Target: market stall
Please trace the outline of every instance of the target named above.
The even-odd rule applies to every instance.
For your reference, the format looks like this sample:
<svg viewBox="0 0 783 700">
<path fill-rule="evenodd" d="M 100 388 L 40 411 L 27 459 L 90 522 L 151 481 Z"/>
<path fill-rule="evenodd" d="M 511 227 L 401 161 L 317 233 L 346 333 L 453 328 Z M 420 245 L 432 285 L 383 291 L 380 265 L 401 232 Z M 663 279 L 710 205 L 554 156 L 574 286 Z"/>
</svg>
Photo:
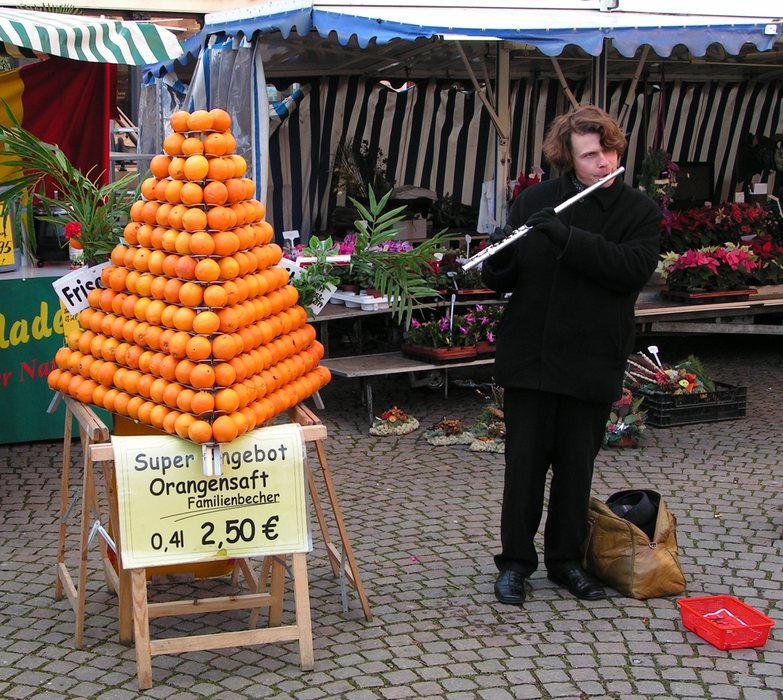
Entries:
<svg viewBox="0 0 783 700">
<path fill-rule="evenodd" d="M 780 35 L 780 25 L 769 19 L 563 9 L 485 8 L 462 2 L 456 27 L 453 11 L 435 5 L 417 8 L 324 3 L 299 3 L 294 10 L 268 5 L 206 15 L 204 32 L 209 41 L 196 74 L 211 75 L 232 52 L 255 54 L 254 76 L 260 61 L 269 82 L 298 81 L 303 88 L 275 109 L 270 123 L 268 211 L 278 230 L 297 229 L 305 240 L 311 231 L 325 228 L 329 213 L 338 201 L 331 179 L 337 145 L 347 140 L 380 148 L 388 158 L 389 178 L 399 185 L 416 185 L 478 206 L 487 182 L 491 183 L 490 219 L 502 222 L 507 180 L 540 165 L 540 144 L 545 124 L 572 101 L 602 101 L 621 116 L 630 138 L 626 177 L 631 182 L 655 133 L 651 115 L 662 115 L 675 159 L 713 161 L 722 200 L 729 194 L 735 143 L 743 130 L 775 128 L 780 115 L 752 108 L 761 100 L 774 106 L 779 87 L 738 85 L 710 84 L 702 60 L 698 80 L 677 70 L 674 99 L 648 87 L 642 91 L 636 71 L 648 73 L 646 46 L 663 58 L 685 49 L 688 57 L 738 54 L 750 45 L 758 56 L 769 50 Z M 208 104 L 215 99 L 208 77 L 198 77 L 189 97 L 189 106 Z M 730 114 L 735 131 L 726 135 L 714 114 Z M 606 72 L 608 57 L 624 59 L 624 70 Z M 575 79 L 569 67 L 578 62 L 593 68 Z M 561 77 L 540 79 L 532 77 L 554 66 Z M 265 91 L 258 89 L 262 101 L 255 113 L 264 116 L 268 111 Z M 258 185 L 264 190 L 266 167 L 262 162 Z M 654 70 L 656 83 L 666 80 L 659 75 L 661 62 Z M 250 95 L 234 95 L 245 105 Z"/>
<path fill-rule="evenodd" d="M 148 23 L 111 20 L 80 15 L 64 15 L 4 8 L 0 10 L 0 38 L 7 56 L 40 60 L 0 75 L 0 95 L 8 104 L 16 119 L 42 140 L 59 144 L 68 157 L 84 172 L 106 176 L 109 166 L 109 121 L 114 113 L 115 64 L 140 65 L 178 56 L 182 51 L 173 33 Z M 50 439 L 62 436 L 63 412 L 46 413 L 52 395 L 46 384 L 46 375 L 57 350 L 63 343 L 63 313 L 50 283 L 68 271 L 67 264 L 55 262 L 67 259 L 67 253 L 41 258 L 46 265 L 37 269 L 31 264 L 32 250 L 26 250 L 5 227 L 0 235 L 5 246 L 0 246 L 0 298 L 2 302 L 0 344 L 0 372 L 3 377 L 1 396 L 14 407 L 0 429 L 0 442 L 7 443 Z M 8 124 L 8 114 L 0 108 L 0 122 Z M 57 244 L 47 252 L 57 252 Z"/>
</svg>

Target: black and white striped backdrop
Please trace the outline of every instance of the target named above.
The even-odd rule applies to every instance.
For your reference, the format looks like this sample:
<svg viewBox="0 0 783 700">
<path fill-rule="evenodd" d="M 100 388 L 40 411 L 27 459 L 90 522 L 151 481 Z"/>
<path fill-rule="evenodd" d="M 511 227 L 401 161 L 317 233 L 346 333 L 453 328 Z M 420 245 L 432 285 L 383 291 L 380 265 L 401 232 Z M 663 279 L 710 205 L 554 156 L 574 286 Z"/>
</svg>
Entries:
<svg viewBox="0 0 783 700">
<path fill-rule="evenodd" d="M 312 231 L 326 230 L 328 213 L 335 204 L 342 204 L 332 192 L 332 174 L 337 146 L 345 140 L 379 147 L 388 159 L 387 172 L 396 185 L 414 185 L 442 195 L 449 194 L 467 204 L 479 205 L 483 182 L 494 179 L 495 135 L 488 114 L 475 94 L 435 80 L 415 83 L 413 88 L 399 93 L 375 81 L 356 77 L 334 77 L 306 83 L 281 117 L 278 113 L 270 127 L 270 169 L 267 202 L 268 217 L 277 231 L 299 229 L 304 241 Z M 655 142 L 667 150 L 675 161 L 704 161 L 714 163 L 714 201 L 728 201 L 734 189 L 733 167 L 740 137 L 748 133 L 771 135 L 783 132 L 783 82 L 675 82 L 643 90 L 641 85 L 622 122 L 629 139 L 629 148 L 624 163 L 629 184 L 639 171 L 646 149 Z M 570 109 L 562 89 L 556 81 L 521 80 L 512 85 L 512 178 L 537 166 L 546 169 L 539 152 L 545 129 L 552 117 Z M 631 82 L 609 85 L 609 112 L 619 116 Z M 579 101 L 587 101 L 586 85 L 570 86 Z"/>
</svg>

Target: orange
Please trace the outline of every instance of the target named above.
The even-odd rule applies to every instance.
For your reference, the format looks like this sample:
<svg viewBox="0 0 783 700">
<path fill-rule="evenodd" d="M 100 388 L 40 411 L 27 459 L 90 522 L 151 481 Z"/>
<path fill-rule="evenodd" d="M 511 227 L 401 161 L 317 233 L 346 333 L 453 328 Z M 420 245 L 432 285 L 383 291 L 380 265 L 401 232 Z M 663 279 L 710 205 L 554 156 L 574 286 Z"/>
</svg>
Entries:
<svg viewBox="0 0 783 700">
<path fill-rule="evenodd" d="M 169 122 L 172 128 L 176 132 L 183 132 L 188 131 L 188 124 L 190 113 L 183 110 L 179 110 L 172 113 L 169 118 Z"/>
<path fill-rule="evenodd" d="M 127 367 L 132 368 L 138 368 L 140 359 L 145 349 L 137 345 L 131 345 L 125 354 L 125 359 Z"/>
<path fill-rule="evenodd" d="M 180 200 L 183 204 L 188 206 L 200 204 L 205 200 L 205 191 L 198 183 L 188 181 L 183 184 L 179 194 Z"/>
<path fill-rule="evenodd" d="M 200 305 L 203 297 L 202 287 L 195 282 L 186 282 L 179 288 L 179 301 L 185 306 L 194 308 Z"/>
<path fill-rule="evenodd" d="M 267 221 L 262 221 L 255 225 L 256 231 L 256 241 L 259 245 L 271 242 L 274 238 L 274 231 L 271 225 Z"/>
<path fill-rule="evenodd" d="M 214 132 L 207 135 L 204 139 L 202 146 L 204 154 L 215 156 L 221 156 L 226 153 L 229 145 L 229 141 L 223 133 Z"/>
<path fill-rule="evenodd" d="M 236 233 L 232 231 L 221 231 L 212 235 L 215 243 L 215 254 L 219 256 L 228 256 L 238 251 L 239 247 L 239 239 Z"/>
<path fill-rule="evenodd" d="M 176 372 L 176 366 L 181 358 L 177 358 L 175 355 L 168 354 L 161 362 L 159 367 L 160 377 L 165 380 L 172 381 L 176 378 L 175 370 Z"/>
<path fill-rule="evenodd" d="M 184 169 L 185 163 L 185 158 L 178 156 L 173 158 L 169 166 L 169 176 L 174 179 L 179 180 L 183 180 L 186 178 Z"/>
<path fill-rule="evenodd" d="M 150 399 L 150 388 L 156 377 L 151 374 L 143 374 L 138 383 L 138 391 L 139 395 L 145 398 Z"/>
<path fill-rule="evenodd" d="M 244 195 L 243 199 L 249 200 L 253 198 L 256 188 L 255 183 L 252 179 L 248 178 L 242 178 L 241 180 L 244 186 Z"/>
<path fill-rule="evenodd" d="M 183 284 L 183 282 L 175 278 L 173 278 L 166 281 L 164 288 L 164 299 L 170 303 L 176 303 L 180 301 L 179 296 L 179 291 Z"/>
<path fill-rule="evenodd" d="M 196 316 L 196 311 L 188 307 L 181 307 L 174 312 L 173 321 L 174 327 L 179 330 L 186 331 L 191 330 L 193 326 L 193 321 Z"/>
<path fill-rule="evenodd" d="M 164 196 L 165 196 L 165 200 L 173 205 L 181 204 L 181 191 L 186 183 L 182 180 L 178 179 L 168 179 L 163 181 L 166 182 L 166 186 Z"/>
<path fill-rule="evenodd" d="M 168 177 L 158 180 L 154 188 L 153 193 L 154 198 L 159 201 L 163 202 L 167 201 L 165 195 L 166 190 L 168 185 L 170 181 Z"/>
<path fill-rule="evenodd" d="M 244 157 L 238 154 L 231 154 L 230 158 L 234 164 L 235 168 L 235 172 L 234 177 L 238 178 L 244 176 L 247 171 L 247 163 Z"/>
<path fill-rule="evenodd" d="M 182 359 L 186 357 L 186 352 L 187 344 L 191 336 L 186 331 L 177 331 L 171 338 L 169 342 L 169 353 L 176 358 Z"/>
<path fill-rule="evenodd" d="M 231 117 L 227 111 L 219 108 L 214 108 L 208 112 L 212 118 L 212 124 L 211 128 L 217 131 L 225 131 L 231 127 Z"/>
<path fill-rule="evenodd" d="M 81 330 L 75 328 L 69 332 L 66 341 L 68 348 L 75 351 L 78 347 L 78 343 L 80 338 L 82 334 Z"/>
<path fill-rule="evenodd" d="M 168 329 L 174 329 L 174 316 L 179 308 L 176 304 L 168 304 L 164 310 L 161 316 L 161 324 Z"/>
<path fill-rule="evenodd" d="M 188 413 L 182 413 L 175 419 L 174 426 L 174 430 L 178 436 L 184 439 L 189 439 L 189 429 L 192 424 L 196 422 L 196 418 Z M 207 429 L 212 430 L 207 422 Z M 203 441 L 205 442 L 210 438 L 207 438 Z"/>
<path fill-rule="evenodd" d="M 203 200 L 209 205 L 221 205 L 225 203 L 228 197 L 228 192 L 226 186 L 221 181 L 211 181 L 203 188 Z"/>
<path fill-rule="evenodd" d="M 187 121 L 188 131 L 205 131 L 212 128 L 214 118 L 211 113 L 205 110 L 196 110 L 189 114 Z"/>
<path fill-rule="evenodd" d="M 220 278 L 224 280 L 232 280 L 239 276 L 240 272 L 240 268 L 236 259 L 231 256 L 227 256 L 220 259 L 218 264 L 219 266 Z"/>
<path fill-rule="evenodd" d="M 221 273 L 222 271 L 220 263 L 211 258 L 203 258 L 196 263 L 194 274 L 197 280 L 207 282 L 213 282 L 221 278 Z"/>
<path fill-rule="evenodd" d="M 153 176 L 160 179 L 168 177 L 168 167 L 171 159 L 165 154 L 157 154 L 151 159 L 149 167 L 152 175 Z"/>
<path fill-rule="evenodd" d="M 130 220 L 133 222 L 141 222 L 141 212 L 145 203 L 143 200 L 139 199 L 132 204 L 129 213 Z"/>
<path fill-rule="evenodd" d="M 144 223 L 154 226 L 157 222 L 156 218 L 158 209 L 161 205 L 161 203 L 156 201 L 146 201 L 141 211 L 141 218 Z"/>
<path fill-rule="evenodd" d="M 245 188 L 241 178 L 232 178 L 224 182 L 228 193 L 228 202 L 233 203 L 238 202 L 244 199 Z"/>
<path fill-rule="evenodd" d="M 215 406 L 215 398 L 211 392 L 207 391 L 199 391 L 194 394 L 191 403 L 191 412 L 198 416 L 201 416 L 214 410 Z"/>
<path fill-rule="evenodd" d="M 131 398 L 131 396 L 123 391 L 120 391 L 114 398 L 113 406 L 114 408 L 114 412 L 120 415 L 126 416 L 128 415 L 127 406 L 128 408 L 128 403 Z"/>
<path fill-rule="evenodd" d="M 199 363 L 194 367 L 190 373 L 190 385 L 198 389 L 207 389 L 213 387 L 215 383 L 215 373 L 213 369 L 209 364 L 203 363 Z"/>
<path fill-rule="evenodd" d="M 228 307 L 220 310 L 217 314 L 220 320 L 220 324 L 219 329 L 221 333 L 232 333 L 238 328 L 239 318 L 236 312 L 233 308 Z"/>
<path fill-rule="evenodd" d="M 212 438 L 213 430 L 209 423 L 203 420 L 195 420 L 187 427 L 187 436 L 192 442 L 199 443 L 206 443 Z"/>
<path fill-rule="evenodd" d="M 190 375 L 192 371 L 196 366 L 196 363 L 187 359 L 182 359 L 177 365 L 175 372 L 176 381 L 183 384 L 190 384 Z"/>
<path fill-rule="evenodd" d="M 216 332 L 220 326 L 220 319 L 217 313 L 207 310 L 198 312 L 193 320 L 192 325 L 194 332 L 204 335 L 210 335 Z"/>
<path fill-rule="evenodd" d="M 182 227 L 188 231 L 206 230 L 209 216 L 203 210 L 197 207 L 191 207 L 183 214 L 182 221 Z"/>
<path fill-rule="evenodd" d="M 152 409 L 150 416 L 150 422 L 152 426 L 158 429 L 162 428 L 166 417 L 170 411 L 168 407 L 157 403 Z"/>
<path fill-rule="evenodd" d="M 116 266 L 123 266 L 127 249 L 125 246 L 119 245 L 112 250 L 110 257 L 110 261 Z M 88 302 L 92 306 L 94 306 L 90 299 L 90 295 L 97 290 L 93 289 L 88 296 Z M 141 225 L 136 222 L 130 222 L 128 226 L 134 225 L 138 228 Z"/>
<path fill-rule="evenodd" d="M 237 355 L 240 350 L 234 340 L 230 335 L 223 334 L 215 337 L 212 342 L 212 353 L 215 358 L 221 360 L 230 360 Z"/>
<path fill-rule="evenodd" d="M 227 143 L 227 153 L 230 154 L 234 152 L 236 148 L 236 140 L 230 131 L 227 131 L 225 135 Z"/>
<path fill-rule="evenodd" d="M 236 371 L 233 365 L 228 362 L 220 362 L 214 365 L 215 379 L 215 383 L 217 386 L 228 387 L 235 383 L 237 379 Z"/>
<path fill-rule="evenodd" d="M 55 362 L 58 368 L 62 369 L 67 368 L 68 364 L 68 359 L 74 351 L 67 347 L 59 348 L 55 355 Z"/>
<path fill-rule="evenodd" d="M 129 221 L 126 225 L 123 230 L 123 237 L 129 245 L 135 245 L 138 240 L 136 235 L 138 230 L 142 224 L 138 221 Z"/>
<path fill-rule="evenodd" d="M 181 143 L 181 150 L 183 154 L 187 156 L 197 154 L 203 154 L 205 150 L 205 143 L 200 138 L 193 136 L 189 136 Z"/>
<path fill-rule="evenodd" d="M 178 156 L 182 154 L 182 143 L 185 141 L 185 137 L 181 134 L 176 132 L 166 136 L 163 141 L 163 148 L 166 154 L 173 156 Z M 171 172 L 169 168 L 169 173 Z"/>
<path fill-rule="evenodd" d="M 75 396 L 77 400 L 83 403 L 91 403 L 94 390 L 98 385 L 93 379 L 86 379 L 78 385 Z"/>
<path fill-rule="evenodd" d="M 202 155 L 191 155 L 186 158 L 183 168 L 185 178 L 190 181 L 200 181 L 205 179 L 209 169 L 208 159 Z"/>
<path fill-rule="evenodd" d="M 236 223 L 236 215 L 228 208 L 224 206 L 215 206 L 208 209 L 206 216 L 207 225 L 210 230 L 221 231 L 225 231 L 231 229 Z"/>
<path fill-rule="evenodd" d="M 175 252 L 181 255 L 189 255 L 191 252 L 190 241 L 192 234 L 186 231 L 178 232 L 174 242 L 174 246 Z"/>
<path fill-rule="evenodd" d="M 182 388 L 177 397 L 177 407 L 181 410 L 186 412 L 191 410 L 192 399 L 196 392 L 192 389 L 188 388 Z"/>
<path fill-rule="evenodd" d="M 166 433 L 174 435 L 176 432 L 175 425 L 176 427 L 176 420 L 182 415 L 179 411 L 171 410 L 165 417 L 163 421 L 162 428 Z"/>
<path fill-rule="evenodd" d="M 169 228 L 163 233 L 161 241 L 161 246 L 163 250 L 170 253 L 176 251 L 176 241 L 179 231 L 173 228 Z M 171 213 L 169 217 L 171 220 Z M 164 275 L 165 273 L 165 267 L 164 269 Z"/>
<path fill-rule="evenodd" d="M 141 247 L 135 249 L 135 254 L 133 258 L 133 267 L 140 272 L 148 271 L 148 266 L 149 256 L 151 251 L 147 248 Z M 160 205 L 163 206 L 170 206 L 168 205 Z"/>
<path fill-rule="evenodd" d="M 250 429 L 250 425 L 248 419 L 246 415 L 240 412 L 233 412 L 228 417 L 233 421 L 236 426 L 238 431 L 238 435 L 242 435 Z M 253 415 L 253 424 L 255 422 L 254 416 L 251 410 L 251 415 Z"/>
<path fill-rule="evenodd" d="M 219 157 L 215 158 L 209 159 L 209 166 L 207 176 L 209 180 L 223 181 L 234 176 L 235 172 L 235 166 L 232 160 L 227 157 Z"/>
<path fill-rule="evenodd" d="M 137 418 L 139 421 L 148 425 L 151 424 L 150 416 L 152 409 L 156 404 L 151 401 L 146 401 L 140 405 L 137 412 Z"/>
<path fill-rule="evenodd" d="M 171 408 L 177 408 L 177 398 L 183 387 L 175 382 L 171 382 L 162 378 L 160 378 L 153 383 L 151 390 L 152 398 L 158 403 L 162 403 Z"/>
<path fill-rule="evenodd" d="M 229 416 L 224 415 L 217 418 L 214 422 L 211 429 L 215 440 L 220 443 L 226 443 L 230 442 L 236 438 L 238 434 L 238 430 L 236 425 Z M 196 441 L 194 438 L 190 438 Z"/>
<path fill-rule="evenodd" d="M 183 280 L 192 280 L 195 276 L 195 270 L 197 263 L 195 259 L 187 254 L 179 257 L 176 263 L 175 268 L 176 275 Z"/>
<path fill-rule="evenodd" d="M 240 399 L 237 393 L 234 389 L 227 388 L 216 391 L 215 393 L 215 409 L 228 413 L 235 411 L 239 408 Z"/>
<path fill-rule="evenodd" d="M 212 284 L 204 290 L 204 304 L 214 309 L 222 309 L 228 302 L 228 294 L 221 284 Z"/>
<path fill-rule="evenodd" d="M 206 338 L 202 336 L 192 336 L 186 346 L 186 354 L 188 359 L 195 361 L 204 360 L 210 357 L 212 347 L 210 341 Z"/>
<path fill-rule="evenodd" d="M 140 193 L 145 199 L 149 200 L 156 199 L 154 192 L 157 185 L 159 181 L 156 177 L 148 177 L 143 180 L 140 186 Z"/>
<path fill-rule="evenodd" d="M 191 235 L 190 242 L 190 251 L 193 255 L 204 256 L 209 256 L 214 252 L 215 244 L 212 235 L 205 231 L 197 231 Z"/>
</svg>

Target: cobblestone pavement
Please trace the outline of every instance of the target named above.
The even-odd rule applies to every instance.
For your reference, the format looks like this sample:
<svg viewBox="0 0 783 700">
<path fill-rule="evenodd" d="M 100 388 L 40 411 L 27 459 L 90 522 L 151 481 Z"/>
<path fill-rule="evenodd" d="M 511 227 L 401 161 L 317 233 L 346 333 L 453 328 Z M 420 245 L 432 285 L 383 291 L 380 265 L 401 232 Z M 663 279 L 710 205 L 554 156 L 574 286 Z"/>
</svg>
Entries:
<svg viewBox="0 0 783 700">
<path fill-rule="evenodd" d="M 783 470 L 779 459 L 783 451 L 783 358 L 780 338 L 658 339 L 664 357 L 674 361 L 694 351 L 715 379 L 749 388 L 747 419 L 652 430 L 642 450 L 604 450 L 599 457 L 593 492 L 603 498 L 626 487 L 660 490 L 677 519 L 680 551 L 690 596 L 732 593 L 778 621 L 765 647 L 721 652 L 682 627 L 675 598 L 636 601 L 613 593 L 606 601 L 582 603 L 549 582 L 541 570 L 531 578 L 527 605 L 521 609 L 497 604 L 493 595 L 502 475 L 502 456 L 468 451 L 465 447 L 431 448 L 420 430 L 403 437 L 370 438 L 356 381 L 336 380 L 322 393 L 327 407 L 318 413 L 330 430 L 327 449 L 339 497 L 373 613 L 367 623 L 353 591 L 349 589 L 349 610 L 343 612 L 338 581 L 332 575 L 318 531 L 308 559 L 315 654 L 315 670 L 301 672 L 296 642 L 153 657 L 153 689 L 141 693 L 136 683 L 134 650 L 117 642 L 116 601 L 99 572 L 97 548 L 91 555 L 84 649 L 73 648 L 74 615 L 67 600 L 54 601 L 61 442 L 0 446 L 0 696 L 4 698 L 213 698 L 224 700 L 247 698 L 486 698 L 735 698 L 765 700 L 783 697 Z M 442 391 L 410 387 L 399 377 L 374 383 L 376 409 L 398 404 L 428 426 L 444 416 L 474 420 L 483 403 L 473 390 L 452 385 L 446 399 Z M 153 621 L 153 636 L 241 629 L 247 625 L 246 612 Z M 170 578 L 150 584 L 151 601 L 229 590 L 230 580 L 191 581 Z M 78 494 L 80 469 L 74 468 L 70 494 Z M 72 517 L 68 541 L 78 541 Z M 461 374 L 486 380 L 488 374 Z"/>
</svg>

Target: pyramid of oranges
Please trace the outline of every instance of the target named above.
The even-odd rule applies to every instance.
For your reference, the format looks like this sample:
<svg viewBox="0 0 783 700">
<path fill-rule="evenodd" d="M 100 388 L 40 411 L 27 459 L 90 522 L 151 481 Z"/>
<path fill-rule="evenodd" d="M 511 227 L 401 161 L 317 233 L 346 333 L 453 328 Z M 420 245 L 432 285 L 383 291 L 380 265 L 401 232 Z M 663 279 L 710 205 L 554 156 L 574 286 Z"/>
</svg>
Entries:
<svg viewBox="0 0 783 700">
<path fill-rule="evenodd" d="M 221 109 L 174 112 L 170 119 L 173 131 L 163 141 L 164 152 L 151 159 L 149 176 L 140 187 L 142 197 L 131 206 L 130 220 L 101 275 L 102 287 L 90 291 L 88 305 L 78 316 L 80 329 L 70 333 L 56 356 L 57 368 L 48 375 L 49 387 L 112 412 L 197 443 L 225 443 L 264 423 L 315 393 L 330 380 L 329 370 L 318 364 L 324 352 L 285 270 L 277 264 L 283 256 L 261 202 L 256 199 L 254 181 L 246 177 L 247 163 L 236 153 L 230 115 Z"/>
</svg>

